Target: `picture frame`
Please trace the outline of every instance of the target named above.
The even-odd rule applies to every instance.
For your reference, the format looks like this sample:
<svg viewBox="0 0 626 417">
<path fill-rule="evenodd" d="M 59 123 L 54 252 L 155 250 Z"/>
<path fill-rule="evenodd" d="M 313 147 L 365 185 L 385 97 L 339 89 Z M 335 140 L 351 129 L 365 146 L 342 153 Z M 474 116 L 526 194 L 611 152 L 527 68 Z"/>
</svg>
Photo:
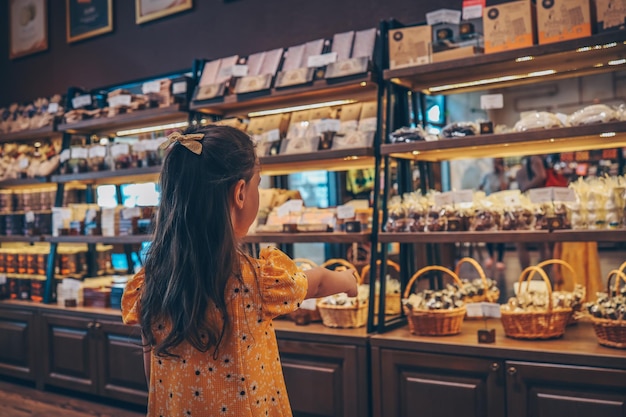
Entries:
<svg viewBox="0 0 626 417">
<path fill-rule="evenodd" d="M 191 9 L 193 5 L 191 0 L 135 0 L 136 4 L 136 24 L 141 24 L 178 13 Z"/>
<path fill-rule="evenodd" d="M 10 0 L 9 5 L 9 58 L 14 59 L 47 50 L 48 46 L 48 0 Z"/>
<path fill-rule="evenodd" d="M 113 19 L 112 6 L 113 0 L 66 0 L 66 37 L 68 44 L 114 31 L 113 30 Z"/>
</svg>

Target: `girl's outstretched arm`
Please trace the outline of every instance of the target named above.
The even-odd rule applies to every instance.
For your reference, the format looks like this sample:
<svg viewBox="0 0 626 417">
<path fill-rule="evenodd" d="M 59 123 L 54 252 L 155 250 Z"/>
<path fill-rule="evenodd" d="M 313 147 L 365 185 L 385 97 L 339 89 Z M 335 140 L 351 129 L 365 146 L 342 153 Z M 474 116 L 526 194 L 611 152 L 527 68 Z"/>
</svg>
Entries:
<svg viewBox="0 0 626 417">
<path fill-rule="evenodd" d="M 305 298 L 317 298 L 343 292 L 347 293 L 349 297 L 354 297 L 358 295 L 357 282 L 353 270 L 336 271 L 332 271 L 322 267 L 318 267 L 303 271 L 307 278 L 308 282 L 308 289 Z"/>
</svg>

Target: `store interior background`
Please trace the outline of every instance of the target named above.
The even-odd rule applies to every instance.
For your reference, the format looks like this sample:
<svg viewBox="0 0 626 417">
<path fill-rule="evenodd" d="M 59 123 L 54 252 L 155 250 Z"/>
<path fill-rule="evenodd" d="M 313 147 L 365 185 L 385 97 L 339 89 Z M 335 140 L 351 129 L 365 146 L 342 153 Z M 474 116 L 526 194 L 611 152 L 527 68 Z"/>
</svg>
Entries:
<svg viewBox="0 0 626 417">
<path fill-rule="evenodd" d="M 389 0 L 383 2 L 371 0 L 317 1 L 272 0 L 257 2 L 248 0 L 196 1 L 192 10 L 141 25 L 135 24 L 134 1 L 114 0 L 114 32 L 69 45 L 65 39 L 65 2 L 48 2 L 49 46 L 47 51 L 15 60 L 9 60 L 7 31 L 2 31 L 0 45 L 0 107 L 16 101 L 25 101 L 66 91 L 70 85 L 89 89 L 126 83 L 132 81 L 187 70 L 195 58 L 215 59 L 236 54 L 243 56 L 256 52 L 293 45 L 348 30 L 358 30 L 378 26 L 380 20 L 395 17 L 406 23 L 422 21 L 426 13 L 441 8 L 461 9 L 461 0 L 441 0 L 435 3 L 427 1 Z M 444 122 L 490 120 L 497 124 L 514 125 L 522 112 L 532 110 L 570 113 L 592 103 L 623 104 L 626 98 L 626 73 L 622 71 L 583 78 L 548 82 L 507 89 L 504 93 L 505 108 L 487 113 L 479 108 L 480 95 L 500 91 L 460 94 L 445 97 Z M 491 161 L 487 160 L 455 161 L 445 168 L 449 174 L 449 187 L 453 189 L 475 187 L 483 174 L 491 168 Z M 332 204 L 324 196 L 332 187 L 333 179 L 323 173 L 308 173 L 292 178 L 292 186 L 299 180 L 304 192 L 314 193 L 318 205 Z M 626 258 L 625 244 L 600 244 L 601 264 L 603 275 Z M 504 281 L 508 292 L 520 271 L 514 245 L 509 243 L 505 259 L 506 268 L 499 278 Z M 314 260 L 325 257 L 323 244 L 297 245 L 296 254 L 305 253 Z M 484 257 L 486 251 L 480 246 L 471 248 L 460 247 L 459 252 L 473 250 L 475 255 Z M 0 27 L 8 27 L 8 15 L 0 12 Z M 515 169 L 517 164 L 514 159 L 508 163 Z M 533 149 L 533 153 L 541 153 L 541 149 Z"/>
</svg>

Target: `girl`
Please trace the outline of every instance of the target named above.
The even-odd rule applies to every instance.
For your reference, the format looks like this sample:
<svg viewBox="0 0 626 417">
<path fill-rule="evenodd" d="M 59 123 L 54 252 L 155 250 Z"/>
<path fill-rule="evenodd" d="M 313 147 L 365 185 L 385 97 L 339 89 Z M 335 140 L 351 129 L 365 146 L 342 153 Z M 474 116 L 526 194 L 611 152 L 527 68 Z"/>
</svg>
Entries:
<svg viewBox="0 0 626 417">
<path fill-rule="evenodd" d="M 291 416 L 272 319 L 295 310 L 305 298 L 320 297 L 340 292 L 357 296 L 357 286 L 352 271 L 335 272 L 320 268 L 301 272 L 285 254 L 276 249 L 262 249 L 259 260 L 247 256 L 239 248 L 239 239 L 245 236 L 257 213 L 259 202 L 260 169 L 251 139 L 244 132 L 225 126 L 211 126 L 198 129 L 190 127 L 185 134 L 173 133 L 164 145 L 173 145 L 164 162 L 160 179 L 162 196 L 153 240 L 143 270 L 128 283 L 122 302 L 122 313 L 125 324 L 140 324 L 145 347 L 144 363 L 149 384 L 148 416 Z"/>
</svg>

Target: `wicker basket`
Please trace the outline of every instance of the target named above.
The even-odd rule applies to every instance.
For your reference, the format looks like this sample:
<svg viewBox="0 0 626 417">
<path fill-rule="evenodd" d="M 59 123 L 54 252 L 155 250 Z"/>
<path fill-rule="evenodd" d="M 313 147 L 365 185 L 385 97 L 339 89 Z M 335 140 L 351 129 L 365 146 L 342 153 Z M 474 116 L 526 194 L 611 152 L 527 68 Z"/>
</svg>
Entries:
<svg viewBox="0 0 626 417">
<path fill-rule="evenodd" d="M 320 322 L 322 321 L 320 313 L 317 307 L 313 310 L 303 308 L 299 308 L 292 312 L 285 315 L 284 317 L 295 322 L 296 324 L 303 325 L 308 324 L 314 322 Z M 294 258 L 293 261 L 299 267 L 304 270 L 314 268 L 319 266 L 316 263 L 308 259 L 304 258 Z"/>
<path fill-rule="evenodd" d="M 401 293 L 390 293 L 386 292 L 385 297 L 385 315 L 397 315 L 401 313 Z M 365 276 L 369 277 L 370 268 L 370 264 L 368 264 L 363 267 L 361 274 L 362 279 L 365 281 Z M 387 259 L 387 265 L 393 268 L 396 272 L 400 273 L 400 267 L 397 263 Z M 375 301 L 375 305 L 374 308 L 375 314 L 378 314 L 379 305 L 379 301 L 378 296 Z M 377 265 L 381 264 L 381 260 L 377 260 Z M 373 284 L 370 279 L 369 281 L 371 286 Z"/>
<path fill-rule="evenodd" d="M 599 344 L 604 346 L 623 349 L 626 348 L 626 321 L 622 320 L 601 319 L 593 317 L 592 322 Z M 610 271 L 607 282 L 607 292 L 611 297 L 611 289 L 610 287 L 611 277 L 616 276 L 615 291 L 618 294 L 620 286 L 620 279 L 626 282 L 626 275 L 623 271 L 626 266 L 626 262 L 620 266 L 620 269 Z"/>
<path fill-rule="evenodd" d="M 460 277 L 460 269 L 463 264 L 467 263 L 471 265 L 475 268 L 478 273 L 483 285 L 484 290 L 483 294 L 470 297 L 465 298 L 465 303 L 489 302 L 494 303 L 498 301 L 500 294 L 499 288 L 495 291 L 490 291 L 489 284 L 486 276 L 483 269 L 479 263 L 472 258 L 466 257 L 460 260 L 457 264 L 455 269 L 455 273 Z"/>
<path fill-rule="evenodd" d="M 523 290 L 523 282 L 532 276 L 530 272 L 535 271 L 542 277 L 546 284 L 548 291 L 548 308 L 544 311 L 532 311 L 512 312 L 501 308 L 501 320 L 506 336 L 519 339 L 547 339 L 560 337 L 564 334 L 565 328 L 572 313 L 572 308 L 553 308 L 552 293 L 551 285 L 548 277 L 542 269 L 535 266 L 532 266 L 525 269 L 520 276 L 518 293 Z"/>
<path fill-rule="evenodd" d="M 414 334 L 428 336 L 437 336 L 454 335 L 460 333 L 463 320 L 466 313 L 466 306 L 445 310 L 425 310 L 413 309 L 403 305 L 403 311 L 407 317 L 410 332 Z M 454 272 L 444 267 L 438 266 L 428 266 L 419 270 L 412 276 L 407 285 L 404 294 L 405 300 L 409 297 L 412 285 L 420 276 L 426 272 L 436 270 L 444 272 L 453 278 L 457 285 L 462 285 L 461 281 Z"/>
<path fill-rule="evenodd" d="M 325 304 L 319 299 L 317 306 L 321 316 L 322 322 L 325 326 L 333 328 L 356 328 L 366 326 L 368 314 L 367 303 L 359 301 L 358 295 L 354 306 L 338 306 Z M 357 279 L 358 285 L 362 284 L 362 279 L 352 264 L 342 259 L 330 259 L 320 266 L 327 267 L 334 265 L 340 265 L 333 269 L 337 271 L 342 270 L 352 269 Z"/>
<path fill-rule="evenodd" d="M 568 263 L 562 260 L 558 259 L 549 259 L 541 262 L 535 266 L 538 268 L 543 268 L 549 265 L 559 265 L 564 267 L 570 271 L 574 278 L 574 282 L 578 282 L 577 274 L 573 267 Z M 577 323 L 576 313 L 580 312 L 582 308 L 582 303 L 574 308 L 573 307 L 573 312 L 567 324 L 569 325 L 573 325 Z M 535 274 L 536 271 L 533 271 L 528 279 L 531 280 Z"/>
</svg>

